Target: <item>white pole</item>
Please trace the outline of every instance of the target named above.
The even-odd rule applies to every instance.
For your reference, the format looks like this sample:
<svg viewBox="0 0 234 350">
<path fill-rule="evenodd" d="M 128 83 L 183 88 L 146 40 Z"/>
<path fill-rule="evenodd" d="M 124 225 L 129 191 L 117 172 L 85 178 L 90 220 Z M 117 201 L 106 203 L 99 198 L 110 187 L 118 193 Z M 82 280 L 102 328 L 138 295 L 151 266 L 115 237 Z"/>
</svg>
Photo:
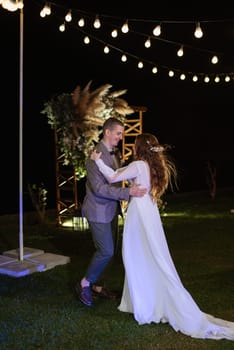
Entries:
<svg viewBox="0 0 234 350">
<path fill-rule="evenodd" d="M 20 261 L 23 261 L 23 205 L 23 29 L 24 31 L 23 24 L 24 24 L 23 7 L 20 11 L 20 37 L 19 70 L 19 257 Z"/>
</svg>

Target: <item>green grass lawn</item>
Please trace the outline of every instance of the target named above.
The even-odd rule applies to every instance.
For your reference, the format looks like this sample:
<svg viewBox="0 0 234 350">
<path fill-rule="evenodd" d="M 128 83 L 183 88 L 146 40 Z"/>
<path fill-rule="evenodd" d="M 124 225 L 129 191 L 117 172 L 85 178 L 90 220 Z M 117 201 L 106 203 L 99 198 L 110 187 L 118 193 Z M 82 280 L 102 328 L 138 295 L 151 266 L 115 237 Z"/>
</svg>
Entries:
<svg viewBox="0 0 234 350">
<path fill-rule="evenodd" d="M 48 214 L 46 223 L 40 224 L 27 213 L 24 220 L 24 246 L 43 250 L 47 252 L 70 256 L 71 262 L 43 272 L 37 272 L 17 279 L 0 273 L 0 349 L 9 350 L 29 350 L 33 349 L 54 350 L 193 350 L 234 350 L 234 342 L 223 340 L 205 340 L 195 339 L 176 332 L 167 324 L 138 325 L 131 315 L 117 311 L 118 301 L 95 299 L 95 306 L 89 309 L 81 304 L 74 293 L 74 285 L 82 276 L 92 254 L 93 247 L 89 231 L 78 232 L 57 227 L 53 212 Z M 229 212 L 234 206 L 234 189 L 218 191 L 213 201 L 206 192 L 169 195 L 165 198 L 167 202 L 166 209 L 161 215 L 171 254 L 183 283 L 203 311 L 234 322 L 234 213 Z M 0 216 L 0 253 L 18 247 L 19 230 L 17 216 Z M 123 284 L 124 272 L 121 257 L 121 247 L 119 247 L 108 282 L 107 287 L 120 292 Z"/>
</svg>

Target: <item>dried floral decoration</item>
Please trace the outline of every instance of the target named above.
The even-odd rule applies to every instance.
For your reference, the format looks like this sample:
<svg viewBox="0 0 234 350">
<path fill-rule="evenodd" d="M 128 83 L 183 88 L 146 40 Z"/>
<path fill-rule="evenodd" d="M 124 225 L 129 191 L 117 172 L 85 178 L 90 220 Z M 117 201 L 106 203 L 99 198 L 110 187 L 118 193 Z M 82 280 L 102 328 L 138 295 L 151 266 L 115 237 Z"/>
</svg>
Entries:
<svg viewBox="0 0 234 350">
<path fill-rule="evenodd" d="M 125 122 L 125 116 L 133 113 L 134 111 L 123 98 L 119 98 L 128 90 L 122 90 L 110 92 L 112 85 L 105 84 L 92 91 L 90 89 L 92 80 L 82 89 L 78 85 L 71 94 L 66 93 L 54 97 L 49 101 L 44 104 L 44 109 L 41 113 L 47 115 L 48 121 L 52 129 L 60 130 L 58 143 L 61 151 L 64 156 L 64 165 L 74 165 L 78 180 L 86 175 L 85 163 L 96 142 L 98 142 L 104 121 L 110 117 L 115 117 Z"/>
</svg>

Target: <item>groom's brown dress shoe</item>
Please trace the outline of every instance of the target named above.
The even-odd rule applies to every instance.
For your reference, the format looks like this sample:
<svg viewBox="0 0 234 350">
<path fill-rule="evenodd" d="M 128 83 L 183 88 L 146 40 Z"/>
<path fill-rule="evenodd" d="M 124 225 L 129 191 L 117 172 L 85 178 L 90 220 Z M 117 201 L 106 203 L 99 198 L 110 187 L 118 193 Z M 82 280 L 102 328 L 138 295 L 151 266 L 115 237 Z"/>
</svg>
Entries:
<svg viewBox="0 0 234 350">
<path fill-rule="evenodd" d="M 104 287 L 102 287 L 101 291 L 97 291 L 93 286 L 92 289 L 91 289 L 93 297 L 99 297 L 113 300 L 117 299 L 117 294 L 113 292 L 108 290 Z"/>
</svg>

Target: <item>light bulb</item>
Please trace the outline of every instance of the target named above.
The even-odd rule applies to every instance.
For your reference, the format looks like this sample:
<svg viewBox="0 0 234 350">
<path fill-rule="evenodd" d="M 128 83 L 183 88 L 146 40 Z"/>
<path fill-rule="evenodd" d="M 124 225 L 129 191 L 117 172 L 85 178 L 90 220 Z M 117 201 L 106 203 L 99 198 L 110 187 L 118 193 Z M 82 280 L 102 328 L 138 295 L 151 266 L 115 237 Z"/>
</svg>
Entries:
<svg viewBox="0 0 234 350">
<path fill-rule="evenodd" d="M 127 33 L 129 31 L 128 22 L 127 20 L 122 27 L 121 30 L 123 33 Z"/>
<path fill-rule="evenodd" d="M 218 58 L 215 54 L 212 58 L 211 62 L 213 63 L 211 64 L 217 64 L 218 62 Z"/>
<path fill-rule="evenodd" d="M 23 0 L 18 0 L 18 9 L 23 9 L 24 5 Z M 48 14 L 50 14 L 49 12 Z"/>
<path fill-rule="evenodd" d="M 151 42 L 149 37 L 145 42 L 145 44 L 144 44 L 146 48 L 152 47 L 151 46 Z"/>
<path fill-rule="evenodd" d="M 110 51 L 108 46 L 105 46 L 104 49 L 104 53 L 108 54 L 109 52 Z"/>
<path fill-rule="evenodd" d="M 202 30 L 200 26 L 200 24 L 201 23 L 197 22 L 196 27 L 194 34 L 195 37 L 199 39 L 200 38 L 204 35 L 203 34 Z"/>
<path fill-rule="evenodd" d="M 177 50 L 177 55 L 178 57 L 182 57 L 184 53 L 183 48 L 183 47 L 182 45 L 178 51 Z"/>
<path fill-rule="evenodd" d="M 180 77 L 181 80 L 185 80 L 186 77 L 185 74 L 181 74 Z"/>
<path fill-rule="evenodd" d="M 85 23 L 85 22 L 84 18 L 80 18 L 78 22 L 78 26 L 80 27 L 84 27 Z"/>
<path fill-rule="evenodd" d="M 174 73 L 171 69 L 168 73 L 169 77 L 173 77 L 174 75 Z"/>
<path fill-rule="evenodd" d="M 97 29 L 99 29 L 101 27 L 101 23 L 99 19 L 98 15 L 97 15 L 93 24 L 93 26 Z"/>
<path fill-rule="evenodd" d="M 158 25 L 153 29 L 153 34 L 156 36 L 160 36 L 161 32 L 161 27 L 162 26 Z"/>
<path fill-rule="evenodd" d="M 118 36 L 118 32 L 117 29 L 115 29 L 111 32 L 111 36 L 114 38 L 116 38 Z"/>
<path fill-rule="evenodd" d="M 13 12 L 17 10 L 18 10 L 18 3 L 16 1 L 8 0 L 2 0 L 2 7 L 7 10 Z"/>
<path fill-rule="evenodd" d="M 46 18 L 46 11 L 44 7 L 40 12 L 40 17 L 44 18 L 45 16 Z"/>
<path fill-rule="evenodd" d="M 122 63 L 123 62 L 126 62 L 127 61 L 127 57 L 124 53 L 121 58 Z"/>
<path fill-rule="evenodd" d="M 59 26 L 59 30 L 62 32 L 66 31 L 65 30 L 65 24 L 63 24 Z"/>
<path fill-rule="evenodd" d="M 44 8 L 45 13 L 46 15 L 50 15 L 51 13 L 51 9 L 50 5 L 46 4 Z"/>
<path fill-rule="evenodd" d="M 90 40 L 88 36 L 87 35 L 84 39 L 84 43 L 87 44 L 91 43 L 90 42 Z"/>
<path fill-rule="evenodd" d="M 139 61 L 138 64 L 138 68 L 142 69 L 143 67 L 144 66 L 142 61 Z"/>
<path fill-rule="evenodd" d="M 152 73 L 156 74 L 158 71 L 157 67 L 155 65 L 152 69 Z"/>
<path fill-rule="evenodd" d="M 72 18 L 72 15 L 70 9 L 69 12 L 66 14 L 65 19 L 67 22 L 71 22 Z"/>
</svg>

